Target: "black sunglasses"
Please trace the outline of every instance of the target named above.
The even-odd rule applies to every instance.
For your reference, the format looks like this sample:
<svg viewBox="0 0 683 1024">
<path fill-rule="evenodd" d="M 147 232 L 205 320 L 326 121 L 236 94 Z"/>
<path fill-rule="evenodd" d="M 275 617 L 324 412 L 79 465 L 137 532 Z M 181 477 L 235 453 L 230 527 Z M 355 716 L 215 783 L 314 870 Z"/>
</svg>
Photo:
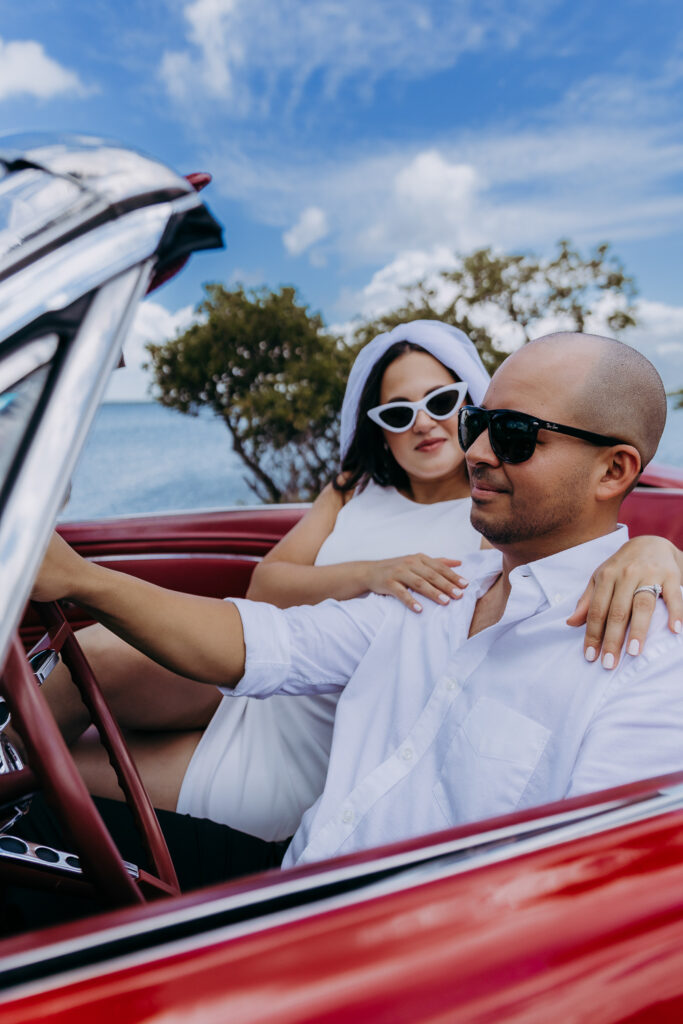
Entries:
<svg viewBox="0 0 683 1024">
<path fill-rule="evenodd" d="M 458 434 L 461 448 L 466 452 L 487 427 L 491 449 L 501 462 L 516 464 L 528 460 L 534 454 L 539 428 L 576 437 L 596 446 L 609 446 L 628 443 L 619 439 L 540 419 L 524 413 L 507 409 L 489 410 L 475 406 L 463 406 L 459 411 Z"/>
</svg>

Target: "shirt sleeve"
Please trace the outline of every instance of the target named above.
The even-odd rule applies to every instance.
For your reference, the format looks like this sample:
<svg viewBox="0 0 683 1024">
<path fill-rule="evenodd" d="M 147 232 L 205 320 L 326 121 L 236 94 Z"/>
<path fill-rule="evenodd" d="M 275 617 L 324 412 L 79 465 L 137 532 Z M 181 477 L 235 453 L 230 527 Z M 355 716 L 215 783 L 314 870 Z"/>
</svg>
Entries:
<svg viewBox="0 0 683 1024">
<path fill-rule="evenodd" d="M 372 594 L 365 597 L 344 601 L 328 600 L 316 605 L 280 609 L 268 604 L 241 599 L 231 599 L 242 618 L 246 650 L 245 674 L 234 689 L 221 689 L 225 695 L 263 698 L 276 694 L 296 695 L 337 692 L 343 689 L 357 667 L 384 621 L 392 604 L 399 604 L 392 599 Z"/>
<path fill-rule="evenodd" d="M 677 771 L 683 769 L 683 644 L 680 636 L 667 634 L 648 644 L 640 655 L 632 659 L 625 655 L 625 668 L 620 667 L 605 700 L 589 726 L 581 744 L 566 796 L 574 796 Z"/>
</svg>

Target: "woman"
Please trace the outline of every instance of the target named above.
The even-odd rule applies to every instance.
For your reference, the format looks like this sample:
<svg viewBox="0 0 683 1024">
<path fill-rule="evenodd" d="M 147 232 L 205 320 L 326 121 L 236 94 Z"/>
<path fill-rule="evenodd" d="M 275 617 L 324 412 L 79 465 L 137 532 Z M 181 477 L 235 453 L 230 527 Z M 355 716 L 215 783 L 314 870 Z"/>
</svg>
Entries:
<svg viewBox="0 0 683 1024">
<path fill-rule="evenodd" d="M 369 591 L 397 596 L 417 612 L 421 607 L 415 595 L 445 603 L 458 596 L 466 582 L 457 575 L 455 557 L 479 548 L 481 540 L 469 523 L 469 488 L 463 454 L 457 440 L 457 410 L 467 394 L 475 404 L 481 401 L 489 380 L 474 347 L 462 332 L 437 322 L 417 321 L 374 339 L 360 354 L 351 372 L 342 412 L 342 474 L 325 489 L 298 526 L 273 549 L 255 573 L 249 596 L 284 606 L 353 597 Z M 140 771 L 156 806 L 214 819 L 269 840 L 291 836 L 303 812 L 322 791 L 329 753 L 336 696 L 271 698 L 267 701 L 220 697 L 215 690 L 167 672 L 98 626 L 80 633 L 84 648 L 121 724 L 130 730 L 155 730 L 144 736 L 135 732 L 129 740 Z M 67 672 L 54 672 L 46 693 L 69 740 L 87 725 L 79 701 L 67 694 Z M 118 796 L 103 757 L 87 747 L 78 756 L 90 788 L 99 795 Z M 647 582 L 654 582 L 649 562 L 637 563 L 647 566 Z"/>
</svg>

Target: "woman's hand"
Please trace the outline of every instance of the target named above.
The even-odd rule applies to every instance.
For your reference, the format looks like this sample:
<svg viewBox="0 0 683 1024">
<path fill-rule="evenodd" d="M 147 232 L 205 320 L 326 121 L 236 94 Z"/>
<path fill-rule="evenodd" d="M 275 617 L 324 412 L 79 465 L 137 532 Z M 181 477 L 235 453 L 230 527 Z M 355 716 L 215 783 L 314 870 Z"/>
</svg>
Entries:
<svg viewBox="0 0 683 1024">
<path fill-rule="evenodd" d="M 459 599 L 468 582 L 454 571 L 453 567 L 462 564 L 459 560 L 440 558 L 433 558 L 420 553 L 410 555 L 365 563 L 364 577 L 367 590 L 378 594 L 395 596 L 415 612 L 420 612 L 423 608 L 415 598 L 415 592 L 438 603 L 447 604 L 451 598 Z"/>
<path fill-rule="evenodd" d="M 683 601 L 680 590 L 683 576 L 683 555 L 668 539 L 652 536 L 641 536 L 629 541 L 595 571 L 577 604 L 575 611 L 567 621 L 569 625 L 579 626 L 586 622 L 584 645 L 585 658 L 590 661 L 596 660 L 602 651 L 603 668 L 611 669 L 617 665 L 630 621 L 630 626 L 627 652 L 634 656 L 642 651 L 656 603 L 654 595 L 646 592 L 634 593 L 638 587 L 656 584 L 662 585 L 662 597 L 669 611 L 669 629 L 680 634 L 683 620 Z"/>
</svg>

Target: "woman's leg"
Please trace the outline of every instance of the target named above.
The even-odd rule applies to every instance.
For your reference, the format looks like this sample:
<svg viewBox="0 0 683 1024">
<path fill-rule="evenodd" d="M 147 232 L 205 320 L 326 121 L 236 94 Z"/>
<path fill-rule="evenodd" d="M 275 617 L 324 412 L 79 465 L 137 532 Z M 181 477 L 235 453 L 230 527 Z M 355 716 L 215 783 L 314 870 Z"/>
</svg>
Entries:
<svg viewBox="0 0 683 1024">
<path fill-rule="evenodd" d="M 111 710 L 121 727 L 127 730 L 163 731 L 176 730 L 201 730 L 206 727 L 222 697 L 215 687 L 179 676 L 157 664 L 99 624 L 78 631 L 77 638 Z M 65 665 L 60 662 L 43 685 L 43 693 L 67 742 L 71 744 L 83 733 L 90 723 L 90 719 Z"/>
<path fill-rule="evenodd" d="M 142 733 L 126 732 L 126 741 L 143 783 L 154 807 L 175 812 L 182 782 L 195 749 L 202 735 L 202 731 L 191 731 Z M 85 734 L 72 748 L 73 757 L 89 791 L 94 795 L 120 801 L 124 799 L 112 767 L 104 749 L 93 731 Z"/>
<path fill-rule="evenodd" d="M 181 784 L 193 753 L 222 696 L 215 687 L 179 676 L 160 666 L 101 626 L 96 624 L 78 632 L 77 638 L 113 714 L 122 729 L 143 782 L 155 806 L 175 811 Z M 91 722 L 88 713 L 65 665 L 61 661 L 43 685 L 43 693 L 81 771 L 87 786 L 93 794 L 119 800 L 123 798 L 107 756 L 96 736 L 86 732 Z"/>
</svg>

